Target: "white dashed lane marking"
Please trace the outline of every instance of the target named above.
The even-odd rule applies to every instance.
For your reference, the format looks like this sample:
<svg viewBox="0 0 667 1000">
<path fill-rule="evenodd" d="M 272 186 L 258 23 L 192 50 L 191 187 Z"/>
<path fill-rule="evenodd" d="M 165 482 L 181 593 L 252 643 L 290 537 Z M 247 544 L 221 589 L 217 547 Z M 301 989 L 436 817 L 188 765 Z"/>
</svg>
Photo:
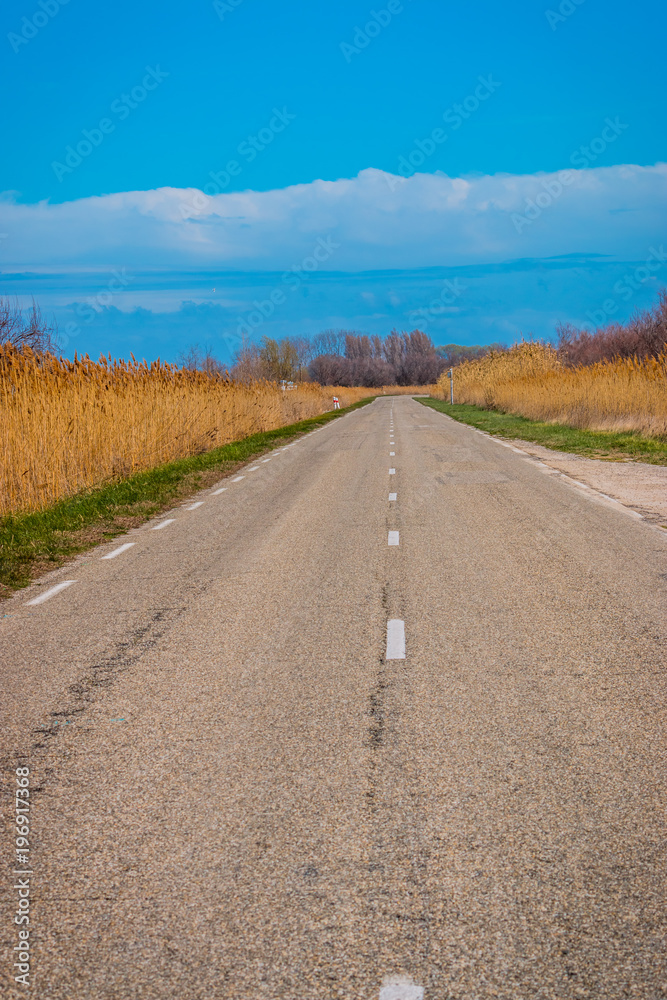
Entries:
<svg viewBox="0 0 667 1000">
<path fill-rule="evenodd" d="M 399 531 L 388 531 L 388 546 L 399 546 Z"/>
<path fill-rule="evenodd" d="M 379 996 L 379 1000 L 423 1000 L 424 994 L 424 988 L 415 984 L 411 980 L 401 977 L 392 977 L 384 980 Z"/>
<path fill-rule="evenodd" d="M 405 659 L 406 655 L 405 627 L 404 620 L 394 619 L 388 621 L 387 630 L 386 660 L 397 659 Z"/>
<path fill-rule="evenodd" d="M 122 545 L 110 553 L 100 558 L 104 560 L 109 560 L 115 558 L 129 549 L 135 545 L 135 543 L 129 543 L 129 542 Z"/>
<path fill-rule="evenodd" d="M 77 582 L 73 580 L 66 580 L 52 587 L 51 588 L 30 601 L 26 602 L 27 606 L 33 606 L 41 604 L 75 583 Z"/>
<path fill-rule="evenodd" d="M 191 511 L 192 511 L 198 508 L 203 505 L 204 501 L 199 501 L 193 503 L 186 507 L 186 510 Z"/>
<path fill-rule="evenodd" d="M 245 478 L 245 476 L 241 475 L 232 479 L 232 482 L 235 483 L 239 482 Z"/>
<path fill-rule="evenodd" d="M 171 518 L 163 521 L 157 525 L 153 526 L 152 530 L 160 530 L 165 528 L 172 523 L 174 523 L 175 519 Z"/>
<path fill-rule="evenodd" d="M 255 466 L 248 469 L 247 468 L 247 472 L 253 472 L 258 470 L 259 468 L 259 466 Z"/>
<path fill-rule="evenodd" d="M 223 487 L 214 491 L 212 495 L 219 495 L 226 491 L 227 491 L 228 487 Z"/>
<path fill-rule="evenodd" d="M 395 475 L 396 471 L 395 468 L 390 468 L 389 471 L 389 475 Z"/>
<path fill-rule="evenodd" d="M 397 499 L 397 494 L 398 493 L 394 492 L 393 493 L 389 493 L 389 501 L 396 501 Z"/>
</svg>

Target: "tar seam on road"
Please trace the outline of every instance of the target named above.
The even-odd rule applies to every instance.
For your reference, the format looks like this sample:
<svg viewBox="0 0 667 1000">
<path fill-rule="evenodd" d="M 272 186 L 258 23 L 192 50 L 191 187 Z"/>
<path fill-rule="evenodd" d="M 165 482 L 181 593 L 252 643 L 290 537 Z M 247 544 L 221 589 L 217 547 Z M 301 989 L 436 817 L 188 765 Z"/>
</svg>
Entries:
<svg viewBox="0 0 667 1000">
<path fill-rule="evenodd" d="M 129 549 L 136 544 L 133 542 L 129 542 L 122 545 L 105 556 L 101 557 L 102 560 L 109 560 L 115 558 Z"/>
<path fill-rule="evenodd" d="M 27 606 L 33 606 L 41 604 L 76 582 L 75 580 L 68 580 L 54 586 L 37 597 L 27 602 L 26 601 Z"/>
</svg>

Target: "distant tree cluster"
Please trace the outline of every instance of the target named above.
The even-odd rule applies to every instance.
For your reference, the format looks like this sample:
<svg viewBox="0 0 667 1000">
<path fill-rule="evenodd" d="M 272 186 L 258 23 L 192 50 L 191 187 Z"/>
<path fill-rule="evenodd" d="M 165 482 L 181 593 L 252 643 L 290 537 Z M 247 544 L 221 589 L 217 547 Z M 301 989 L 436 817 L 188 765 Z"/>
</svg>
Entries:
<svg viewBox="0 0 667 1000">
<path fill-rule="evenodd" d="M 566 324 L 558 324 L 557 329 L 559 355 L 564 362 L 571 366 L 592 364 L 599 361 L 610 360 L 616 357 L 627 358 L 635 356 L 641 358 L 655 357 L 667 351 L 667 291 L 663 290 L 659 292 L 658 303 L 651 309 L 636 313 L 626 324 L 611 323 L 592 332 Z"/>
<path fill-rule="evenodd" d="M 247 381 L 257 378 L 299 380 L 307 379 L 326 385 L 379 387 L 385 385 L 421 385 L 435 382 L 444 369 L 445 364 L 429 337 L 417 329 L 409 334 L 394 331 L 384 338 L 360 334 L 350 331 L 328 329 L 311 338 L 289 338 L 279 341 L 264 337 L 259 345 L 252 344 L 245 346 L 238 352 L 230 373 L 237 380 Z"/>
</svg>

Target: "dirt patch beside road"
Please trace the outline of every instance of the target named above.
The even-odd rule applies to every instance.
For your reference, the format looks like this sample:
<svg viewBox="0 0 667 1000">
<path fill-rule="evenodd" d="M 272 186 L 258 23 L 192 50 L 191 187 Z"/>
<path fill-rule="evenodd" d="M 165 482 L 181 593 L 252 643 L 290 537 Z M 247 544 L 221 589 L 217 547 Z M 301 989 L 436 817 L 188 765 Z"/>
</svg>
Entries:
<svg viewBox="0 0 667 1000">
<path fill-rule="evenodd" d="M 667 467 L 637 462 L 590 459 L 565 452 L 553 450 L 524 440 L 512 440 L 513 444 L 550 467 L 602 493 L 606 494 L 639 513 L 653 523 L 667 525 Z"/>
</svg>

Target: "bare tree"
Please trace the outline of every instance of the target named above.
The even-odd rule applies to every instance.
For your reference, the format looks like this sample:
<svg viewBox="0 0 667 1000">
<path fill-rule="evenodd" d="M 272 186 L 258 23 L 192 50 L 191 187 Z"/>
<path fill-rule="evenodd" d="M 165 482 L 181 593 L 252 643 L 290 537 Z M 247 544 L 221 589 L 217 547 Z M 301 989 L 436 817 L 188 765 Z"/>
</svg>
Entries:
<svg viewBox="0 0 667 1000">
<path fill-rule="evenodd" d="M 224 375 L 226 372 L 225 366 L 214 356 L 210 347 L 206 346 L 203 350 L 195 343 L 179 354 L 178 360 L 181 367 L 192 371 L 201 371 L 211 375 Z"/>
<path fill-rule="evenodd" d="M 21 308 L 18 299 L 12 300 L 6 297 L 0 297 L 0 345 L 8 343 L 18 349 L 27 347 L 38 353 L 58 350 L 58 334 L 56 322 L 49 323 L 42 315 L 39 305 L 33 298 L 31 308 L 25 311 Z"/>
</svg>

